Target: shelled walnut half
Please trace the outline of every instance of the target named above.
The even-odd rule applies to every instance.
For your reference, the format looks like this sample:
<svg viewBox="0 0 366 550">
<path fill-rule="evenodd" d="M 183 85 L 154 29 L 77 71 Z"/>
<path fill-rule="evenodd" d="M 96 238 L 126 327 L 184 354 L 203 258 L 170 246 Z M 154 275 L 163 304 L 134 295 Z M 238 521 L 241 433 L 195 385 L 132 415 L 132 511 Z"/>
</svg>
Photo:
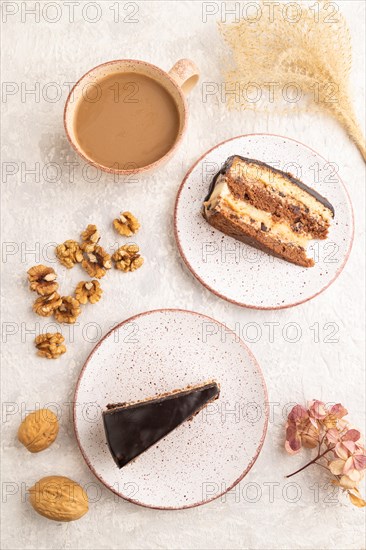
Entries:
<svg viewBox="0 0 366 550">
<path fill-rule="evenodd" d="M 91 277 L 95 277 L 99 279 L 105 275 L 107 270 L 111 269 L 112 265 L 110 256 L 100 245 L 96 245 L 91 249 L 83 243 L 82 245 L 82 249 L 85 253 L 84 258 L 81 265 L 89 275 Z"/>
<path fill-rule="evenodd" d="M 129 237 L 136 233 L 140 229 L 140 224 L 136 217 L 130 212 L 126 211 L 127 212 L 121 212 L 120 217 L 113 220 L 113 225 L 116 230 L 120 235 L 124 236 Z"/>
<path fill-rule="evenodd" d="M 74 324 L 81 312 L 80 305 L 78 300 L 70 296 L 63 296 L 61 299 L 62 301 L 59 307 L 55 311 L 54 315 L 56 320 L 61 323 Z"/>
<path fill-rule="evenodd" d="M 100 239 L 100 234 L 98 230 L 96 225 L 92 224 L 89 224 L 85 230 L 81 233 L 81 237 L 83 242 L 82 245 L 82 250 L 86 252 L 91 252 L 99 241 Z"/>
<path fill-rule="evenodd" d="M 36 299 L 35 303 L 33 305 L 33 311 L 37 314 L 44 317 L 48 317 L 52 315 L 57 308 L 61 305 L 62 301 L 61 297 L 57 292 L 53 292 L 52 294 L 44 296 L 40 296 L 40 297 Z"/>
<path fill-rule="evenodd" d="M 58 333 L 50 333 L 42 334 L 38 335 L 35 339 L 35 345 L 38 351 L 38 355 L 50 359 L 56 359 L 61 355 L 66 352 L 66 346 L 62 343 L 64 342 L 64 338 L 61 333 L 57 332 Z"/>
<path fill-rule="evenodd" d="M 115 263 L 115 268 L 124 272 L 132 272 L 141 267 L 144 263 L 144 259 L 140 256 L 139 251 L 138 245 L 134 244 L 127 244 L 122 246 L 113 254 L 112 258 Z"/>
<path fill-rule="evenodd" d="M 56 255 L 60 263 L 69 269 L 75 266 L 76 263 L 81 263 L 83 259 L 83 255 L 79 243 L 74 240 L 67 240 L 61 244 L 56 247 Z"/>
<path fill-rule="evenodd" d="M 31 267 L 28 271 L 28 279 L 30 283 L 30 289 L 37 292 L 39 295 L 44 296 L 49 295 L 53 293 L 57 290 L 59 285 L 56 281 L 57 275 L 53 268 L 42 265 L 38 265 Z"/>
<path fill-rule="evenodd" d="M 93 304 L 97 303 L 100 299 L 102 295 L 103 291 L 98 280 L 94 280 L 85 282 L 85 281 L 79 282 L 76 288 L 75 293 L 76 298 L 81 304 L 85 304 L 89 301 L 92 305 Z"/>
</svg>

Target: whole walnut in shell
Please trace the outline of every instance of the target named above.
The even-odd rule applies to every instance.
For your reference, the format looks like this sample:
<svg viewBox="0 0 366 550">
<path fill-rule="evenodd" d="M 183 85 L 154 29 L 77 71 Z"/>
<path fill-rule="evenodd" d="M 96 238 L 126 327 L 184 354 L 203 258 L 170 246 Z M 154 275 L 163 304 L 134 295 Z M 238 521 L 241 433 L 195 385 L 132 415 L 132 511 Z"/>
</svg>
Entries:
<svg viewBox="0 0 366 550">
<path fill-rule="evenodd" d="M 57 417 L 50 409 L 40 409 L 27 415 L 20 425 L 18 431 L 18 439 L 30 452 L 35 453 L 42 451 L 49 447 L 55 440 L 58 434 L 59 426 Z"/>
<path fill-rule="evenodd" d="M 74 481 L 64 476 L 47 476 L 36 482 L 34 486 L 29 489 L 29 500 L 35 511 L 46 518 L 56 521 L 67 522 L 77 520 L 87 513 L 88 509 L 88 498 L 86 493 L 81 486 Z"/>
</svg>

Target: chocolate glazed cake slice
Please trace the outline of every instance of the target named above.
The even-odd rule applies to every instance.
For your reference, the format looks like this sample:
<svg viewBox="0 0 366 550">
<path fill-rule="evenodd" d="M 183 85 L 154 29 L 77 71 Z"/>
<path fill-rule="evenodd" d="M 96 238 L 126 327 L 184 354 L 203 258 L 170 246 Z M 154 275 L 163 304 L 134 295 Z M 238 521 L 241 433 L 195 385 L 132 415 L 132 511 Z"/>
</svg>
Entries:
<svg viewBox="0 0 366 550">
<path fill-rule="evenodd" d="M 203 215 L 209 224 L 228 235 L 257 248 L 295 264 L 305 267 L 314 266 L 314 261 L 307 256 L 307 244 L 313 239 L 326 239 L 331 221 L 334 216 L 334 210 L 329 201 L 299 180 L 288 174 L 259 161 L 236 155 L 228 158 L 222 168 L 213 179 L 203 206 Z"/>
<path fill-rule="evenodd" d="M 145 400 L 133 403 L 119 403 L 112 405 L 107 405 L 107 410 L 103 412 L 104 427 L 110 451 L 118 467 L 121 468 L 126 465 L 176 428 L 196 414 L 210 402 L 218 398 L 219 394 L 219 388 L 217 382 L 207 382 L 203 384 L 176 391 Z"/>
</svg>

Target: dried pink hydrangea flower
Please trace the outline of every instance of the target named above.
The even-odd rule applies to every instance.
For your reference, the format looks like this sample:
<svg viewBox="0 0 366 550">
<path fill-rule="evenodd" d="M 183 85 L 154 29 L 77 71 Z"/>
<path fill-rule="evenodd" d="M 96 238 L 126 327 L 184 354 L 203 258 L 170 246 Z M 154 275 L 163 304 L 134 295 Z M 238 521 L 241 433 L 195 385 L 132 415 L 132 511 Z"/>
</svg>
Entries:
<svg viewBox="0 0 366 550">
<path fill-rule="evenodd" d="M 363 478 L 366 468 L 366 451 L 364 446 L 361 442 L 361 435 L 359 431 L 351 427 L 344 418 L 349 412 L 339 403 L 330 407 L 318 400 L 312 400 L 306 408 L 301 405 L 295 405 L 289 413 L 286 426 L 286 438 L 285 447 L 288 453 L 293 454 L 300 452 L 301 448 L 318 448 L 317 456 L 301 468 L 287 477 L 294 475 L 311 465 L 316 464 L 326 468 L 334 476 L 333 483 L 347 493 L 352 503 L 360 508 L 366 506 L 366 501 L 362 499 L 358 489 L 359 484 Z"/>
</svg>

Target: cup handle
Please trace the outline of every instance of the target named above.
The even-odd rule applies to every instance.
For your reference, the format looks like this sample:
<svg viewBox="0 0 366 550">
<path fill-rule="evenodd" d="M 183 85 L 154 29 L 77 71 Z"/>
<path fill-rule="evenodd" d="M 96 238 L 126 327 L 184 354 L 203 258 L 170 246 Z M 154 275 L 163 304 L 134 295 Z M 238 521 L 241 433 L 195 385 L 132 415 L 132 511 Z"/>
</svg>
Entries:
<svg viewBox="0 0 366 550">
<path fill-rule="evenodd" d="M 168 73 L 183 91 L 186 96 L 189 93 L 197 83 L 199 79 L 199 71 L 195 63 L 188 59 L 179 59 L 175 64 Z"/>
</svg>

